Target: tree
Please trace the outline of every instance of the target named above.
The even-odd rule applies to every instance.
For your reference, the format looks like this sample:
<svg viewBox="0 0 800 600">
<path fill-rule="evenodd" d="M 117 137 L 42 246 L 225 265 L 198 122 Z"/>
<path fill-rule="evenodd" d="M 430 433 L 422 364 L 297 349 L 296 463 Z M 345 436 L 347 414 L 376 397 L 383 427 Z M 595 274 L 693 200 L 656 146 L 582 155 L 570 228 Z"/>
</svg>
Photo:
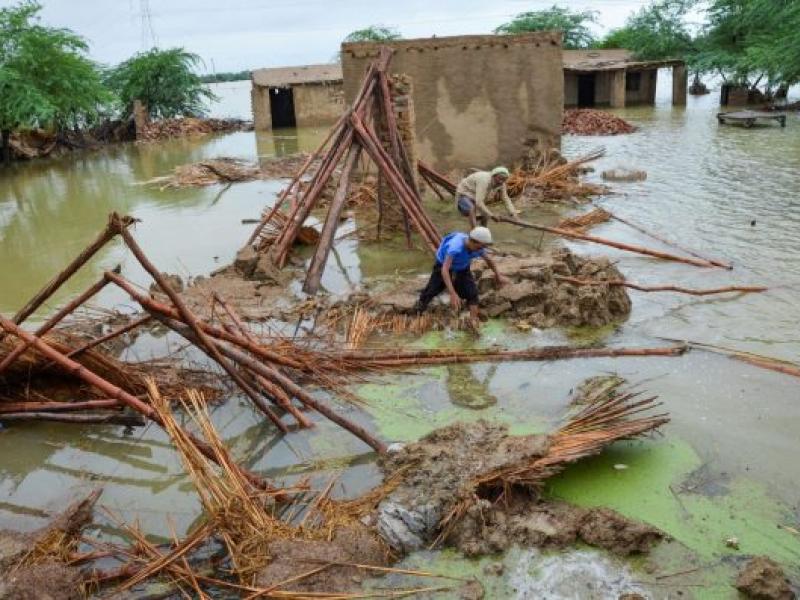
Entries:
<svg viewBox="0 0 800 600">
<path fill-rule="evenodd" d="M 389 27 L 378 25 L 372 25 L 366 28 L 353 31 L 344 38 L 344 43 L 353 42 L 372 42 L 389 41 L 402 39 L 401 34 L 393 27 Z"/>
<path fill-rule="evenodd" d="M 636 58 L 642 60 L 658 60 L 670 58 L 679 58 L 688 59 L 695 49 L 694 39 L 684 19 L 690 3 L 680 0 L 657 0 L 650 5 L 639 10 L 628 18 L 624 27 L 611 31 L 597 47 L 604 48 L 625 48 L 631 50 Z"/>
<path fill-rule="evenodd" d="M 112 98 L 102 82 L 98 67 L 85 56 L 88 47 L 84 39 L 67 29 L 47 27 L 40 24 L 38 15 L 42 5 L 32 1 L 24 1 L 12 7 L 0 9 L 0 129 L 2 140 L 2 157 L 5 162 L 11 161 L 9 143 L 11 132 L 20 129 L 39 127 L 53 127 L 58 131 L 71 127 L 78 128 L 96 120 Z"/>
<path fill-rule="evenodd" d="M 516 15 L 513 20 L 498 27 L 493 32 L 497 34 L 513 34 L 537 31 L 558 30 L 563 33 L 563 47 L 567 49 L 578 49 L 592 46 L 596 39 L 587 24 L 597 23 L 597 13 L 593 11 L 574 11 L 554 5 L 551 8 L 539 11 L 525 12 Z"/>
<path fill-rule="evenodd" d="M 109 71 L 106 78 L 106 84 L 116 93 L 122 114 L 127 117 L 133 114 L 133 105 L 135 100 L 139 100 L 146 106 L 149 116 L 156 119 L 183 116 L 196 116 L 206 113 L 205 101 L 217 99 L 215 95 L 204 86 L 200 78 L 195 72 L 195 68 L 200 61 L 199 57 L 180 48 L 162 50 L 154 48 L 146 52 L 139 53 Z"/>
</svg>

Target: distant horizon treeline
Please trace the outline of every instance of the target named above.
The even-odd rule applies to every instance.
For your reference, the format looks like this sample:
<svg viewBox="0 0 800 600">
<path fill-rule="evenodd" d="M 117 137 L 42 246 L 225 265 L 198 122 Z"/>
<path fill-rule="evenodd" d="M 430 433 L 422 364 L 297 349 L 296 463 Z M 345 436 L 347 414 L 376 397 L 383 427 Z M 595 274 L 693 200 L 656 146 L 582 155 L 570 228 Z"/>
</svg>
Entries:
<svg viewBox="0 0 800 600">
<path fill-rule="evenodd" d="M 237 81 L 250 80 L 251 76 L 251 70 L 241 70 L 243 71 L 231 72 L 224 72 L 202 75 L 200 77 L 201 82 L 206 83 L 213 83 Z"/>
</svg>

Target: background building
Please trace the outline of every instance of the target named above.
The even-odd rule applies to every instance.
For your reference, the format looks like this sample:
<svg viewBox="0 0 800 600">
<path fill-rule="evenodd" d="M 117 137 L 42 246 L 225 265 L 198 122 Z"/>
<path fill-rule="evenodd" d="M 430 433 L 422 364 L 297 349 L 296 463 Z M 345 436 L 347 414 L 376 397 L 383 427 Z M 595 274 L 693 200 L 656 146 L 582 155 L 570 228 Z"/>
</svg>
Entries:
<svg viewBox="0 0 800 600">
<path fill-rule="evenodd" d="M 336 120 L 344 110 L 341 67 L 337 64 L 303 66 L 259 69 L 252 72 L 252 85 L 251 96 L 255 130 L 263 130 L 285 127 L 302 127 L 328 124 Z"/>
</svg>

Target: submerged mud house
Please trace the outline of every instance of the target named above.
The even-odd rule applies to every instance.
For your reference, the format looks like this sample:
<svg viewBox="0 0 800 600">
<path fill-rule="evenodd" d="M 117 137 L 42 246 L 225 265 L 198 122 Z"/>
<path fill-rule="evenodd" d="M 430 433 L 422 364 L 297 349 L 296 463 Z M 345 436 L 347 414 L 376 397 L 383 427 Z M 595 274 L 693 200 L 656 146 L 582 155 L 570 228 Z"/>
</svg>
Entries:
<svg viewBox="0 0 800 600">
<path fill-rule="evenodd" d="M 342 74 L 341 67 L 337 64 L 323 64 L 292 67 L 266 68 L 253 71 L 251 76 L 252 82 L 251 96 L 255 130 L 268 130 L 276 128 L 324 125 L 335 121 L 343 111 Z"/>
<path fill-rule="evenodd" d="M 673 88 L 672 101 L 674 105 L 682 105 L 686 103 L 687 86 L 688 82 L 686 64 L 681 60 L 641 61 L 633 60 L 631 51 L 623 49 L 611 49 L 607 50 L 565 50 L 563 54 L 564 82 L 564 104 L 568 107 L 580 107 L 609 106 L 615 108 L 638 104 L 654 104 L 658 72 L 660 68 L 671 67 L 673 71 Z"/>
<path fill-rule="evenodd" d="M 392 73 L 408 77 L 416 141 L 416 155 L 438 168 L 465 167 L 485 167 L 498 163 L 511 163 L 519 159 L 531 144 L 559 148 L 561 116 L 563 104 L 562 50 L 560 33 L 538 32 L 513 36 L 479 35 L 403 40 L 387 43 L 395 50 L 390 69 Z M 378 54 L 381 43 L 344 43 L 341 52 L 346 102 L 352 102 L 367 67 Z"/>
</svg>

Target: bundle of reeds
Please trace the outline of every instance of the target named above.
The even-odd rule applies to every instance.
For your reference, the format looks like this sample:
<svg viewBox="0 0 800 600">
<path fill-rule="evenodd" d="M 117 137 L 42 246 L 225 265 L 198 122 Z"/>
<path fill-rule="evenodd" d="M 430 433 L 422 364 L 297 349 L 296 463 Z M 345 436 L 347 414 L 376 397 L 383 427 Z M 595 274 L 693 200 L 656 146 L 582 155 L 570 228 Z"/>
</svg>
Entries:
<svg viewBox="0 0 800 600">
<path fill-rule="evenodd" d="M 553 198 L 560 199 L 573 196 L 583 197 L 604 192 L 605 188 L 599 185 L 582 182 L 579 177 L 581 169 L 586 163 L 599 159 L 605 154 L 605 148 L 599 148 L 570 162 L 563 159 L 560 154 L 548 153 L 541 153 L 538 159 L 531 164 L 518 167 L 513 171 L 507 182 L 507 188 L 510 196 L 525 196 L 527 190 L 535 191 L 545 198 Z"/>
<path fill-rule="evenodd" d="M 559 222 L 557 227 L 563 229 L 570 229 L 581 233 L 590 227 L 597 224 L 609 221 L 611 217 L 610 213 L 601 208 L 595 208 L 589 212 L 577 216 L 566 218 Z"/>
</svg>

